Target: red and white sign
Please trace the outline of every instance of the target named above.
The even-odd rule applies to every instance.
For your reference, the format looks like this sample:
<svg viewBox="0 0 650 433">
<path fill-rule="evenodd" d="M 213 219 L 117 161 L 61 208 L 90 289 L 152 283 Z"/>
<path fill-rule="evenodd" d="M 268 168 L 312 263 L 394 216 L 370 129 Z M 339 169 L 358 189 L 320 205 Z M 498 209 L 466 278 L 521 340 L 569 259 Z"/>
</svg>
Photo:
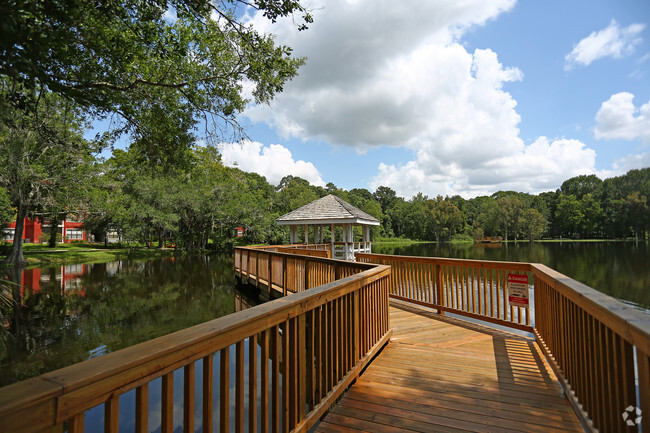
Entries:
<svg viewBox="0 0 650 433">
<path fill-rule="evenodd" d="M 513 274 L 508 274 L 508 298 L 510 306 L 515 306 L 527 308 L 529 307 L 529 292 L 528 277 L 527 275 Z"/>
</svg>

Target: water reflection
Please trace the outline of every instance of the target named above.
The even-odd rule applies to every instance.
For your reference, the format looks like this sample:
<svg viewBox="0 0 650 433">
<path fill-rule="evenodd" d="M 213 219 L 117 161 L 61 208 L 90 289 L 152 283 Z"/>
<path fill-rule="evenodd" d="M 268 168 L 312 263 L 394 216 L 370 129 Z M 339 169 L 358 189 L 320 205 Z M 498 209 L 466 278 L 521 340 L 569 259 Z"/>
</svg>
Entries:
<svg viewBox="0 0 650 433">
<path fill-rule="evenodd" d="M 12 291 L 11 296 L 15 304 L 7 323 L 4 344 L 0 346 L 0 386 L 31 377 L 132 345 L 228 314 L 259 302 L 255 294 L 236 290 L 231 255 L 219 255 L 72 265 L 33 269 L 6 269 L 4 277 L 22 285 Z"/>
<path fill-rule="evenodd" d="M 373 245 L 373 253 L 388 254 L 469 259 L 542 263 L 570 277 L 604 293 L 647 311 L 650 307 L 650 250 L 648 242 L 631 242 L 537 242 L 532 244 L 528 242 L 484 244 L 461 244 L 437 243 L 415 244 L 406 246 L 384 245 Z"/>
</svg>

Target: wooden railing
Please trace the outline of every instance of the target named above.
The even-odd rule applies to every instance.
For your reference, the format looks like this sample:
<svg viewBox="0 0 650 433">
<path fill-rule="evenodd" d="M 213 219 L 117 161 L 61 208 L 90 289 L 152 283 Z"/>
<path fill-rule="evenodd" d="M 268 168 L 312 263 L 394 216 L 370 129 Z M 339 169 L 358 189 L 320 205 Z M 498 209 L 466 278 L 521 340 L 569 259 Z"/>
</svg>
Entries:
<svg viewBox="0 0 650 433">
<path fill-rule="evenodd" d="M 324 284 L 329 283 L 356 273 L 373 268 L 373 264 L 358 263 L 340 260 L 335 260 L 299 254 L 284 253 L 254 248 L 236 248 L 234 260 L 236 276 L 250 284 L 270 292 L 276 291 L 285 295 L 289 293 L 297 293 Z"/>
<path fill-rule="evenodd" d="M 280 252 L 284 253 L 302 255 L 314 257 L 331 258 L 331 249 L 306 249 L 284 248 L 276 248 L 274 252 Z"/>
<path fill-rule="evenodd" d="M 541 264 L 531 264 L 534 275 L 536 313 L 535 334 L 541 346 L 554 365 L 576 410 L 584 412 L 600 432 L 627 432 L 636 430 L 637 408 L 642 411 L 641 421 L 644 432 L 650 432 L 650 319 L 648 315 L 563 275 Z M 635 428 L 631 428 L 627 421 L 631 422 Z"/>
<path fill-rule="evenodd" d="M 379 255 L 375 254 L 357 254 L 357 261 L 389 265 L 393 268 L 388 282 L 391 297 L 435 308 L 442 312 L 449 312 L 532 332 L 538 341 L 563 385 L 568 398 L 586 429 L 607 432 L 633 431 L 626 421 L 634 422 L 637 418 L 636 407 L 642 411 L 641 423 L 645 432 L 650 432 L 650 319 L 648 315 L 540 264 Z M 530 313 L 526 308 L 508 306 L 507 298 L 507 274 L 528 275 L 532 290 Z M 627 418 L 622 418 L 628 407 Z"/>
<path fill-rule="evenodd" d="M 215 422 L 220 432 L 229 432 L 232 424 L 236 431 L 298 431 L 305 431 L 319 419 L 390 338 L 388 311 L 388 278 L 391 268 L 356 264 L 345 266 L 335 261 L 327 266 L 318 259 L 274 253 L 279 259 L 269 259 L 270 269 L 260 265 L 263 254 L 255 256 L 256 270 L 271 269 L 281 262 L 284 270 L 278 273 L 286 281 L 293 280 L 292 272 L 299 273 L 300 265 L 314 270 L 314 280 L 305 277 L 305 288 L 331 274 L 342 278 L 327 284 L 90 360 L 0 389 L 0 432 L 66 431 L 73 433 L 84 432 L 86 410 L 104 404 L 104 433 L 117 432 L 120 424 L 120 396 L 135 391 L 135 407 L 127 410 L 135 413 L 135 429 L 137 433 L 148 432 L 150 414 L 161 410 L 160 429 L 162 433 L 174 432 L 180 421 L 174 418 L 174 407 L 182 407 L 183 431 L 194 432 L 197 424 L 201 424 L 203 433 L 212 433 Z M 149 385 L 160 377 L 162 382 L 161 400 L 150 405 Z M 183 399 L 175 399 L 174 371 L 182 373 Z M 238 252 L 239 264 L 247 263 L 251 250 L 242 249 Z M 235 383 L 231 391 L 231 375 Z"/>
<path fill-rule="evenodd" d="M 449 312 L 527 331 L 532 333 L 531 318 L 528 309 L 508 305 L 507 286 L 507 274 L 518 274 L 531 275 L 530 281 L 532 285 L 531 269 L 529 263 L 486 261 L 366 254 L 357 254 L 357 261 L 365 263 L 374 263 L 392 266 L 392 271 L 389 280 L 390 293 L 392 297 L 432 307 L 444 312 Z"/>
</svg>

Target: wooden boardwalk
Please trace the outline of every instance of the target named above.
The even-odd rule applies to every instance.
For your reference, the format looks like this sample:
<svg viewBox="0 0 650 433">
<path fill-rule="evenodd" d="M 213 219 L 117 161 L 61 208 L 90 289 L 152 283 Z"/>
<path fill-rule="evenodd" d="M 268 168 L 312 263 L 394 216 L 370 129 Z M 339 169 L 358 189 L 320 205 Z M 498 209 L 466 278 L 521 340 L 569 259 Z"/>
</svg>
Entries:
<svg viewBox="0 0 650 433">
<path fill-rule="evenodd" d="M 420 307 L 391 300 L 390 325 L 394 331 L 391 341 L 329 413 L 316 429 L 321 432 L 363 431 L 378 432 L 400 432 L 407 431 L 430 432 L 517 432 L 583 431 L 554 374 L 534 340 L 525 337 L 438 315 Z"/>
</svg>

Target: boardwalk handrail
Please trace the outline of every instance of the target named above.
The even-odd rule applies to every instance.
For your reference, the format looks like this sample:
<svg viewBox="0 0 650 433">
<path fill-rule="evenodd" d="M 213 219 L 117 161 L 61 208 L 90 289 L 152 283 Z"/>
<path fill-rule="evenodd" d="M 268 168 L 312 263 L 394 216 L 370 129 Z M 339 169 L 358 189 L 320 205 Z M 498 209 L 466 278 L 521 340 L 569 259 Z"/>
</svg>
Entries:
<svg viewBox="0 0 650 433">
<path fill-rule="evenodd" d="M 231 397 L 235 404 L 233 423 L 237 431 L 256 431 L 258 404 L 260 409 L 262 431 L 305 431 L 316 422 L 389 339 L 387 279 L 391 268 L 361 265 L 354 274 L 315 288 L 267 303 L 27 380 L 0 389 L 0 432 L 29 432 L 46 430 L 66 422 L 69 433 L 84 432 L 84 411 L 103 403 L 105 412 L 105 432 L 118 432 L 120 395 L 136 389 L 136 433 L 148 431 L 149 403 L 149 383 L 162 377 L 161 432 L 171 432 L 173 428 L 174 371 L 182 369 L 184 374 L 183 431 L 194 431 L 195 369 L 203 368 L 202 407 L 203 433 L 212 432 L 214 402 L 218 401 L 219 431 L 229 432 Z M 229 385 L 231 352 L 234 352 L 235 390 L 232 397 Z M 219 389 L 213 387 L 214 365 L 218 358 Z M 248 408 L 248 425 L 243 417 Z M 258 376 L 261 392 L 257 392 Z"/>
<path fill-rule="evenodd" d="M 531 264 L 535 279 L 535 293 L 536 315 L 535 334 L 552 365 L 559 370 L 561 381 L 576 411 L 583 412 L 600 432 L 629 432 L 629 423 L 622 417 L 625 411 L 633 425 L 637 416 L 636 407 L 642 411 L 641 421 L 644 433 L 650 430 L 650 320 L 646 314 L 570 278 L 541 264 Z M 636 389 L 637 380 L 639 395 L 637 400 Z M 626 411 L 631 406 L 632 410 Z"/>
<path fill-rule="evenodd" d="M 541 264 L 365 254 L 357 254 L 357 261 L 390 265 L 392 270 L 389 280 L 389 288 L 391 297 L 435 308 L 442 312 L 449 312 L 527 331 L 533 332 L 563 385 L 568 398 L 586 429 L 613 432 L 630 431 L 622 415 L 630 405 L 634 408 L 627 416 L 634 423 L 637 407 L 643 412 L 641 419 L 644 432 L 650 430 L 650 320 L 646 314 L 551 269 Z M 532 316 L 525 308 L 507 306 L 507 272 L 532 276 L 534 312 Z M 639 396 L 637 400 L 635 382 L 638 383 Z"/>
<path fill-rule="evenodd" d="M 507 275 L 511 273 L 528 275 L 532 269 L 528 263 L 403 256 L 372 254 L 356 254 L 359 262 L 389 265 L 393 268 L 389 281 L 391 297 L 435 308 L 444 312 L 449 312 L 522 330 L 532 332 L 531 318 L 527 308 L 509 306 L 506 289 Z"/>
<path fill-rule="evenodd" d="M 372 268 L 374 264 L 361 263 L 304 255 L 300 252 L 296 254 L 281 252 L 286 250 L 282 247 L 275 251 L 270 248 L 263 249 L 252 247 L 239 247 L 235 249 L 234 262 L 236 276 L 259 288 L 265 288 L 268 292 L 276 291 L 284 294 L 300 292 Z"/>
</svg>

